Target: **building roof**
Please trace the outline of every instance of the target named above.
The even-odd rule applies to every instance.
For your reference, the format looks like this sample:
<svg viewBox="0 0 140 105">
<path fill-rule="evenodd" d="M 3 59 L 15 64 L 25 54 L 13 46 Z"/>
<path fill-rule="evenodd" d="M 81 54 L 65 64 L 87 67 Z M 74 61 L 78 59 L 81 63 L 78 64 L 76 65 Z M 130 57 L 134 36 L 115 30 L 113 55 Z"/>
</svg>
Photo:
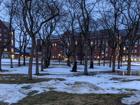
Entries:
<svg viewBox="0 0 140 105">
<path fill-rule="evenodd" d="M 0 20 L 7 29 L 10 29 L 10 23 L 6 21 Z M 13 28 L 12 26 L 12 30 L 15 30 Z"/>
</svg>

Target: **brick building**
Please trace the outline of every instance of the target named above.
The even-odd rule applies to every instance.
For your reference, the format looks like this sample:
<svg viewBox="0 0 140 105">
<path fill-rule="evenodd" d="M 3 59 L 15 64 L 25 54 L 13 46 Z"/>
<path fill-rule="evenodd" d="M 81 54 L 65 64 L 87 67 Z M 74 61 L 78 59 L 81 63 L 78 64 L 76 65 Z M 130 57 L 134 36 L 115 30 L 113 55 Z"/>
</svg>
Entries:
<svg viewBox="0 0 140 105">
<path fill-rule="evenodd" d="M 89 38 L 89 45 L 94 48 L 92 50 L 94 60 L 95 59 L 100 59 L 98 58 L 105 59 L 110 59 L 111 53 L 112 53 L 111 49 L 108 44 L 108 41 L 109 37 L 107 33 L 107 30 L 100 30 L 95 33 L 91 33 L 91 34 Z M 62 43 L 60 38 L 58 37 L 56 37 L 52 39 L 52 59 L 59 59 L 61 55 L 61 59 L 65 59 L 66 57 L 63 47 L 61 45 Z M 82 48 L 83 46 L 82 41 L 82 37 L 81 39 L 80 34 L 79 32 L 79 36 L 77 32 L 76 37 L 76 44 L 77 42 L 76 53 L 78 59 L 80 59 L 78 60 L 83 59 L 84 55 L 84 49 Z M 137 41 L 132 53 L 132 61 L 140 61 L 140 39 Z M 123 49 L 123 60 L 127 60 L 127 57 L 126 44 L 124 44 Z M 124 38 L 125 38 L 125 33 L 123 29 L 121 32 L 121 37 Z M 89 54 L 88 54 L 90 57 L 90 50 L 92 49 L 89 49 Z M 116 55 L 117 54 L 119 53 L 117 49 Z M 64 35 L 66 34 L 68 33 L 64 33 Z"/>
<path fill-rule="evenodd" d="M 104 35 L 105 34 L 104 31 L 101 31 L 97 33 L 91 33 L 93 34 L 89 36 L 89 44 L 90 44 L 89 46 L 93 48 L 91 49 L 89 49 L 89 54 L 88 54 L 90 57 L 90 50 L 94 50 L 91 52 L 94 54 L 92 54 L 94 58 L 95 59 L 99 59 L 99 57 L 103 57 L 101 58 L 106 57 L 106 59 L 110 56 L 107 54 L 104 56 L 104 53 L 106 53 L 110 52 L 110 49 L 106 46 L 108 46 L 108 36 Z M 54 37 L 56 38 L 52 38 L 52 59 L 59 59 L 61 56 L 61 59 L 64 59 L 62 60 L 66 59 L 67 55 L 66 57 L 65 50 L 67 50 L 63 47 L 65 46 L 63 45 L 61 40 L 63 40 L 59 38 L 61 37 Z M 75 42 L 74 42 L 76 45 L 76 52 L 77 58 L 78 60 L 82 60 L 84 57 L 84 53 L 82 37 L 81 37 L 80 33 L 76 33 L 75 40 Z M 69 40 L 68 36 L 67 35 L 71 33 L 67 32 L 66 32 L 62 35 L 64 35 L 66 39 L 64 40 Z M 64 43 L 74 43 L 72 42 L 67 42 L 67 41 Z M 102 51 L 101 49 L 102 46 Z"/>
<path fill-rule="evenodd" d="M 0 51 L 2 52 L 3 50 L 3 55 L 1 55 L 5 58 L 9 57 L 9 55 L 13 55 L 11 56 L 14 57 L 14 53 L 15 43 L 14 31 L 13 28 L 10 32 L 10 27 L 9 23 L 4 21 L 0 20 Z"/>
<path fill-rule="evenodd" d="M 63 49 L 61 45 L 62 42 L 61 42 L 60 38 L 56 37 L 58 36 L 55 36 L 51 37 L 52 48 L 51 49 L 51 59 L 55 60 L 58 59 L 56 60 L 60 60 L 64 59 L 64 53 Z"/>
</svg>

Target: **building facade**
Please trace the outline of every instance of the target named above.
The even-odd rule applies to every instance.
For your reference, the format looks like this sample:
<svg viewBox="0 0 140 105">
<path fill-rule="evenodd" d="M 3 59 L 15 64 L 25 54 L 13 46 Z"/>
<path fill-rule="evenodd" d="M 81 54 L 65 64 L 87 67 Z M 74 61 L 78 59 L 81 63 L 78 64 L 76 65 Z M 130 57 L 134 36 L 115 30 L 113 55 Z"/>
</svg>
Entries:
<svg viewBox="0 0 140 105">
<path fill-rule="evenodd" d="M 110 44 L 113 43 L 108 41 L 109 37 L 107 33 L 107 30 L 101 30 L 95 33 L 91 33 L 91 35 L 89 35 L 89 46 L 90 46 L 88 50 L 89 54 L 88 53 L 90 59 L 91 52 L 94 60 L 95 58 L 96 60 L 101 59 L 108 60 L 110 59 L 112 54 L 112 50 L 109 45 L 110 42 Z M 57 37 L 54 39 L 52 39 L 52 59 L 60 59 L 60 55 L 61 57 L 61 59 L 65 60 L 67 57 L 65 53 L 65 50 L 63 45 L 61 44 L 63 44 L 60 38 L 61 37 Z M 84 51 L 83 47 L 82 38 L 80 34 L 76 33 L 76 37 L 74 38 L 76 38 L 75 42 L 76 46 L 76 51 L 77 59 L 80 60 L 84 59 Z M 132 54 L 132 61 L 140 61 L 140 38 L 136 43 L 133 49 Z M 127 50 L 126 48 L 127 46 L 125 42 L 121 47 L 122 51 L 123 52 L 118 52 L 121 50 L 117 49 L 120 47 L 117 48 L 116 53 L 116 57 L 120 56 L 119 55 L 119 53 L 122 53 L 123 57 L 123 61 L 127 61 Z M 121 35 L 120 33 L 121 37 L 121 38 L 125 40 L 125 34 L 122 29 Z M 67 33 L 64 33 L 64 35 L 69 33 L 65 32 Z M 68 39 L 63 39 L 66 40 Z M 69 43 L 68 41 L 67 43 Z"/>
<path fill-rule="evenodd" d="M 2 57 L 6 58 L 10 57 L 14 57 L 14 53 L 15 43 L 14 31 L 12 27 L 10 30 L 10 24 L 7 22 L 0 20 L 0 52 L 3 52 Z"/>
</svg>

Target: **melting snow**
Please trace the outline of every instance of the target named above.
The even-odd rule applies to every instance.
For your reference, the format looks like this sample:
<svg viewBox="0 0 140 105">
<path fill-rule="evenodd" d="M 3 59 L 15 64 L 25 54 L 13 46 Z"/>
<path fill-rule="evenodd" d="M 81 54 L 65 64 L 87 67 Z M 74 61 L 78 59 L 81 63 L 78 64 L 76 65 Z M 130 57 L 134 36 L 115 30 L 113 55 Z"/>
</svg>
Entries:
<svg viewBox="0 0 140 105">
<path fill-rule="evenodd" d="M 39 82 L 40 83 L 20 84 L 0 84 L 0 101 L 11 103 L 15 103 L 27 96 L 29 92 L 36 91 L 38 92 L 36 94 L 53 90 L 58 91 L 72 93 L 82 94 L 86 93 L 90 93 L 105 94 L 105 93 L 116 94 L 133 93 L 134 94 L 129 97 L 124 97 L 122 100 L 123 103 L 130 105 L 140 102 L 140 77 L 138 76 L 126 76 L 106 74 L 99 73 L 99 74 L 88 76 L 80 75 L 76 75 L 77 73 L 74 73 L 70 72 L 71 68 L 63 65 L 59 66 L 58 65 L 56 66 L 52 65 L 51 67 L 40 73 L 47 75 L 41 76 L 35 76 L 34 74 L 34 77 L 43 78 L 62 78 L 65 80 L 59 80 L 53 79 L 49 81 Z M 5 65 L 3 65 L 3 69 L 8 70 L 10 71 L 4 72 L 3 73 L 13 74 L 15 73 L 22 74 L 27 74 L 28 72 L 27 66 L 22 67 L 18 67 L 10 68 L 9 66 Z M 109 71 L 112 69 L 106 66 L 105 67 L 101 66 L 95 66 L 95 69 L 89 69 L 90 73 L 92 71 Z M 83 66 L 78 66 L 78 73 L 80 73 L 83 71 Z M 136 70 L 138 70 L 140 65 L 139 66 L 137 62 L 136 66 L 133 65 L 133 69 Z M 35 72 L 35 67 L 33 67 L 33 75 Z M 122 69 L 122 70 L 126 70 L 124 66 Z M 30 87 L 28 88 L 22 88 L 24 87 Z"/>
</svg>

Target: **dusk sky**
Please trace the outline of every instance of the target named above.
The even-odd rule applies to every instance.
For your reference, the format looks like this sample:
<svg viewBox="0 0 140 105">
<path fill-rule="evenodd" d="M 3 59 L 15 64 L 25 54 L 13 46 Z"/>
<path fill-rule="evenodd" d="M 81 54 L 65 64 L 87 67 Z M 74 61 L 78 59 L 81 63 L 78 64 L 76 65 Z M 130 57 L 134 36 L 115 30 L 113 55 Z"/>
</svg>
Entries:
<svg viewBox="0 0 140 105">
<path fill-rule="evenodd" d="M 0 6 L 0 19 L 6 21 L 8 21 L 8 15 L 6 11 L 6 9 L 4 5 L 4 4 L 3 2 Z M 3 1 L 6 2 L 6 0 Z"/>
</svg>

